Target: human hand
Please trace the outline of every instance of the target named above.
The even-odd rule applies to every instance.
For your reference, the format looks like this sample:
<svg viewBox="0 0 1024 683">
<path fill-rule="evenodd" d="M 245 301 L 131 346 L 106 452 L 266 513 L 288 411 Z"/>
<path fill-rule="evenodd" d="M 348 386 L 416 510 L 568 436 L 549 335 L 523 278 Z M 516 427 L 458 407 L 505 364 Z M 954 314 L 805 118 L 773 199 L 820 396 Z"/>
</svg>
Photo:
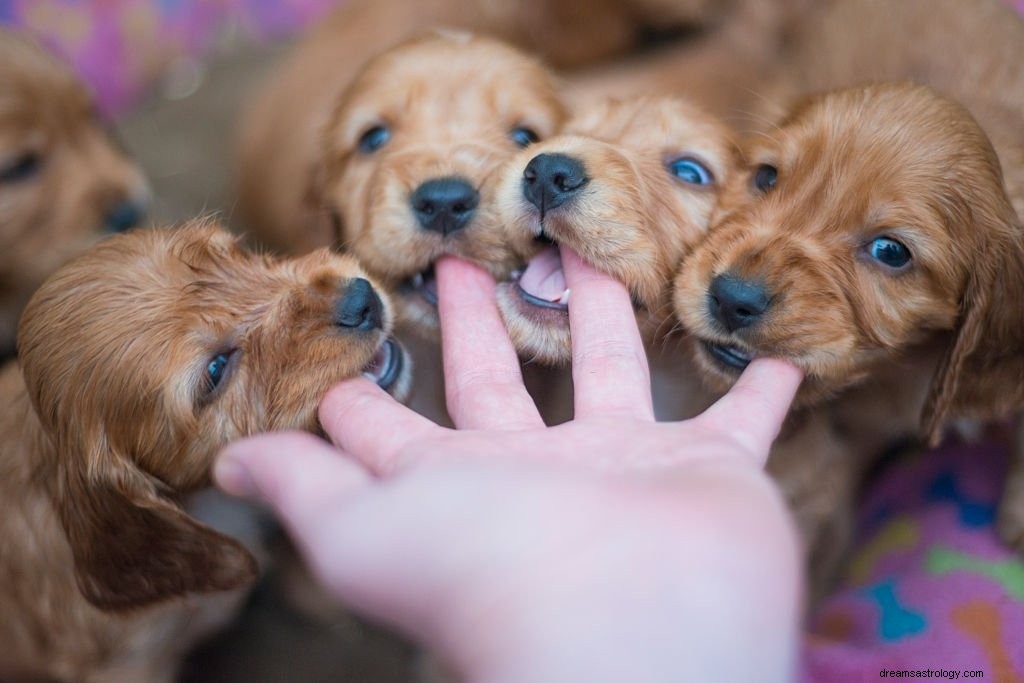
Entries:
<svg viewBox="0 0 1024 683">
<path fill-rule="evenodd" d="M 522 384 L 517 360 L 494 304 L 493 281 L 470 264 L 446 259 L 437 265 L 449 409 L 458 430 L 443 429 L 400 406 L 369 382 L 354 379 L 331 390 L 321 406 L 321 422 L 337 449 L 307 435 L 277 433 L 239 442 L 226 450 L 215 471 L 219 483 L 230 492 L 263 498 L 281 515 L 323 582 L 358 611 L 392 623 L 444 655 L 468 680 L 678 680 L 684 670 L 686 678 L 782 680 L 791 672 L 798 608 L 799 565 L 794 531 L 777 492 L 760 470 L 799 382 L 799 371 L 778 361 L 753 362 L 732 392 L 696 420 L 661 425 L 653 422 L 646 362 L 626 290 L 563 249 L 573 335 L 576 420 L 546 429 Z"/>
</svg>

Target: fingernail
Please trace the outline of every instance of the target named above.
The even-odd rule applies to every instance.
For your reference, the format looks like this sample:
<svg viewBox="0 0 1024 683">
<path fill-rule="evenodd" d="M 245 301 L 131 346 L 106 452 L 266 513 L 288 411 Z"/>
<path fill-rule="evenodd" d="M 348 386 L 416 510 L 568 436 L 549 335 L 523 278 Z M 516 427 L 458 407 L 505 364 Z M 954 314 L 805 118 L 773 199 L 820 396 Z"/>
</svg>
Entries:
<svg viewBox="0 0 1024 683">
<path fill-rule="evenodd" d="M 214 466 L 213 475 L 216 482 L 223 490 L 232 495 L 243 497 L 251 497 L 256 495 L 258 491 L 247 467 L 236 455 L 225 455 L 218 459 Z"/>
</svg>

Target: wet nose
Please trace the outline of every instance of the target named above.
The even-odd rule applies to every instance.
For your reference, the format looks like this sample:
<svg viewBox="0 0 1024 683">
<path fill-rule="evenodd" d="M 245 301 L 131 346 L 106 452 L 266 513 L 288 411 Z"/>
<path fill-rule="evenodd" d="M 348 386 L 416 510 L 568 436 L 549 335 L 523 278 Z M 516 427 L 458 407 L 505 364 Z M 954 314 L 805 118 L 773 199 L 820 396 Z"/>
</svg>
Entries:
<svg viewBox="0 0 1024 683">
<path fill-rule="evenodd" d="M 426 181 L 415 190 L 410 200 L 413 211 L 420 225 L 425 229 L 447 235 L 463 228 L 469 223 L 478 205 L 479 195 L 475 188 L 466 180 L 456 177 L 449 177 Z"/>
<path fill-rule="evenodd" d="M 379 296 L 369 281 L 363 278 L 355 278 L 350 281 L 342 293 L 335 306 L 334 317 L 334 322 L 336 326 L 350 330 L 367 331 L 381 328 L 383 323 L 383 305 Z"/>
<path fill-rule="evenodd" d="M 145 214 L 146 208 L 142 203 L 132 200 L 127 200 L 113 206 L 107 213 L 105 217 L 104 227 L 107 231 L 117 233 L 124 232 L 138 225 L 141 221 Z"/>
<path fill-rule="evenodd" d="M 582 163 L 577 159 L 561 154 L 541 154 L 534 157 L 527 165 L 523 173 L 523 195 L 543 213 L 560 205 L 575 195 L 589 181 Z"/>
<path fill-rule="evenodd" d="M 771 299 L 763 284 L 751 281 L 729 274 L 720 274 L 713 279 L 709 291 L 709 306 L 712 316 L 722 324 L 730 332 L 756 324 L 769 306 Z"/>
</svg>

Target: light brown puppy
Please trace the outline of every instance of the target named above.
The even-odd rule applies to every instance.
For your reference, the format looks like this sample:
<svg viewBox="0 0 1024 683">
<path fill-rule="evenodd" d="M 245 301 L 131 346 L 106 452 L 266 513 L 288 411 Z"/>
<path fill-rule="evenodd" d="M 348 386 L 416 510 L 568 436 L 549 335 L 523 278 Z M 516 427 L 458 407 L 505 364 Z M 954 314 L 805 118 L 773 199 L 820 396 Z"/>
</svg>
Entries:
<svg viewBox="0 0 1024 683">
<path fill-rule="evenodd" d="M 857 385 L 888 387 L 901 398 L 894 413 L 867 429 L 894 436 L 917 427 L 934 442 L 949 419 L 962 415 L 988 417 L 1002 415 L 1024 403 L 1024 233 L 1006 192 L 998 158 L 987 137 L 965 108 L 924 86 L 891 83 L 849 88 L 808 97 L 772 130 L 751 143 L 749 170 L 728 187 L 709 235 L 686 260 L 676 282 L 675 303 L 680 320 L 693 335 L 693 350 L 708 379 L 717 387 L 729 386 L 750 359 L 761 354 L 785 358 L 802 367 L 808 375 L 797 398 L 799 406 L 819 403 Z"/>
<path fill-rule="evenodd" d="M 66 66 L 25 36 L 0 27 L 0 358 L 13 352 L 18 316 L 35 288 L 63 262 L 89 245 L 104 233 L 127 229 L 140 221 L 148 199 L 148 188 L 138 168 L 128 159 L 98 117 L 88 93 Z"/>
<path fill-rule="evenodd" d="M 197 639 L 230 617 L 240 595 L 256 577 L 256 563 L 241 544 L 186 515 L 179 504 L 182 495 L 208 484 L 214 455 L 231 440 L 261 431 L 284 429 L 318 430 L 317 409 L 320 398 L 335 381 L 364 372 L 397 394 L 405 394 L 408 375 L 401 349 L 388 337 L 393 311 L 351 259 L 320 250 L 297 260 L 277 260 L 240 250 L 234 237 L 214 225 L 200 222 L 180 228 L 136 231 L 107 239 L 65 265 L 36 292 L 19 327 L 19 366 L 9 364 L 0 380 L 7 409 L 1 419 L 0 536 L 5 548 L 0 569 L 0 678 L 149 683 L 174 680 L 179 657 Z"/>
<path fill-rule="evenodd" d="M 526 265 L 499 287 L 498 301 L 514 344 L 525 357 L 549 364 L 568 363 L 570 356 L 566 287 L 557 245 L 568 245 L 593 265 L 626 283 L 649 333 L 670 315 L 671 282 L 685 253 L 704 236 L 722 186 L 740 167 L 739 151 L 728 128 L 696 106 L 678 98 L 662 97 L 602 102 L 576 114 L 559 136 L 526 149 L 504 170 L 500 192 L 501 219 L 510 243 Z"/>
<path fill-rule="evenodd" d="M 313 191 L 317 208 L 330 218 L 339 243 L 387 286 L 398 291 L 396 297 L 402 318 L 422 329 L 436 326 L 433 262 L 443 254 L 454 254 L 485 265 L 497 276 L 506 275 L 516 260 L 495 228 L 498 218 L 495 202 L 499 169 L 520 149 L 552 135 L 564 117 L 551 77 L 536 61 L 498 41 L 466 34 L 441 32 L 419 37 L 373 60 L 348 89 L 328 121 L 316 172 L 318 176 Z"/>
<path fill-rule="evenodd" d="M 554 133 L 564 116 L 551 77 L 537 61 L 498 41 L 462 33 L 432 31 L 373 58 L 326 112 L 308 112 L 311 120 L 324 117 L 318 152 L 307 161 L 305 194 L 291 209 L 288 220 L 272 222 L 265 219 L 253 227 L 257 239 L 283 250 L 300 252 L 314 246 L 336 244 L 357 256 L 362 264 L 395 294 L 401 317 L 431 337 L 437 325 L 432 265 L 441 254 L 454 254 L 482 263 L 498 275 L 507 274 L 514 260 L 494 225 L 498 218 L 493 203 L 499 168 L 521 148 Z"/>
</svg>

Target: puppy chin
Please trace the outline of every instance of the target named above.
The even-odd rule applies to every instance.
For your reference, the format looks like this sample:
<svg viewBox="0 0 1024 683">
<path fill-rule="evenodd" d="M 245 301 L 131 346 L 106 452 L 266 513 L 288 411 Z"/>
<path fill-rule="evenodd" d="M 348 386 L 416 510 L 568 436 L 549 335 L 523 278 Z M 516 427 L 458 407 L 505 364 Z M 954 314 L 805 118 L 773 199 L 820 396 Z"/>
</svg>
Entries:
<svg viewBox="0 0 1024 683">
<path fill-rule="evenodd" d="M 520 356 L 527 360 L 555 366 L 568 364 L 571 359 L 571 348 L 568 315 L 567 310 L 537 307 L 523 300 L 516 282 L 503 282 L 497 286 L 497 303 L 512 342 Z"/>
<path fill-rule="evenodd" d="M 739 358 L 745 356 L 751 360 L 760 354 L 691 336 L 687 339 L 691 347 L 691 355 L 699 369 L 701 382 L 711 390 L 717 392 L 726 392 L 733 386 L 745 368 Z M 793 403 L 794 408 L 804 408 L 816 406 L 857 382 L 864 373 L 855 374 L 846 370 L 839 370 L 838 375 L 843 381 L 836 381 L 837 371 L 813 358 L 801 357 L 789 357 L 784 354 L 770 354 L 800 368 L 806 374 Z"/>
</svg>

